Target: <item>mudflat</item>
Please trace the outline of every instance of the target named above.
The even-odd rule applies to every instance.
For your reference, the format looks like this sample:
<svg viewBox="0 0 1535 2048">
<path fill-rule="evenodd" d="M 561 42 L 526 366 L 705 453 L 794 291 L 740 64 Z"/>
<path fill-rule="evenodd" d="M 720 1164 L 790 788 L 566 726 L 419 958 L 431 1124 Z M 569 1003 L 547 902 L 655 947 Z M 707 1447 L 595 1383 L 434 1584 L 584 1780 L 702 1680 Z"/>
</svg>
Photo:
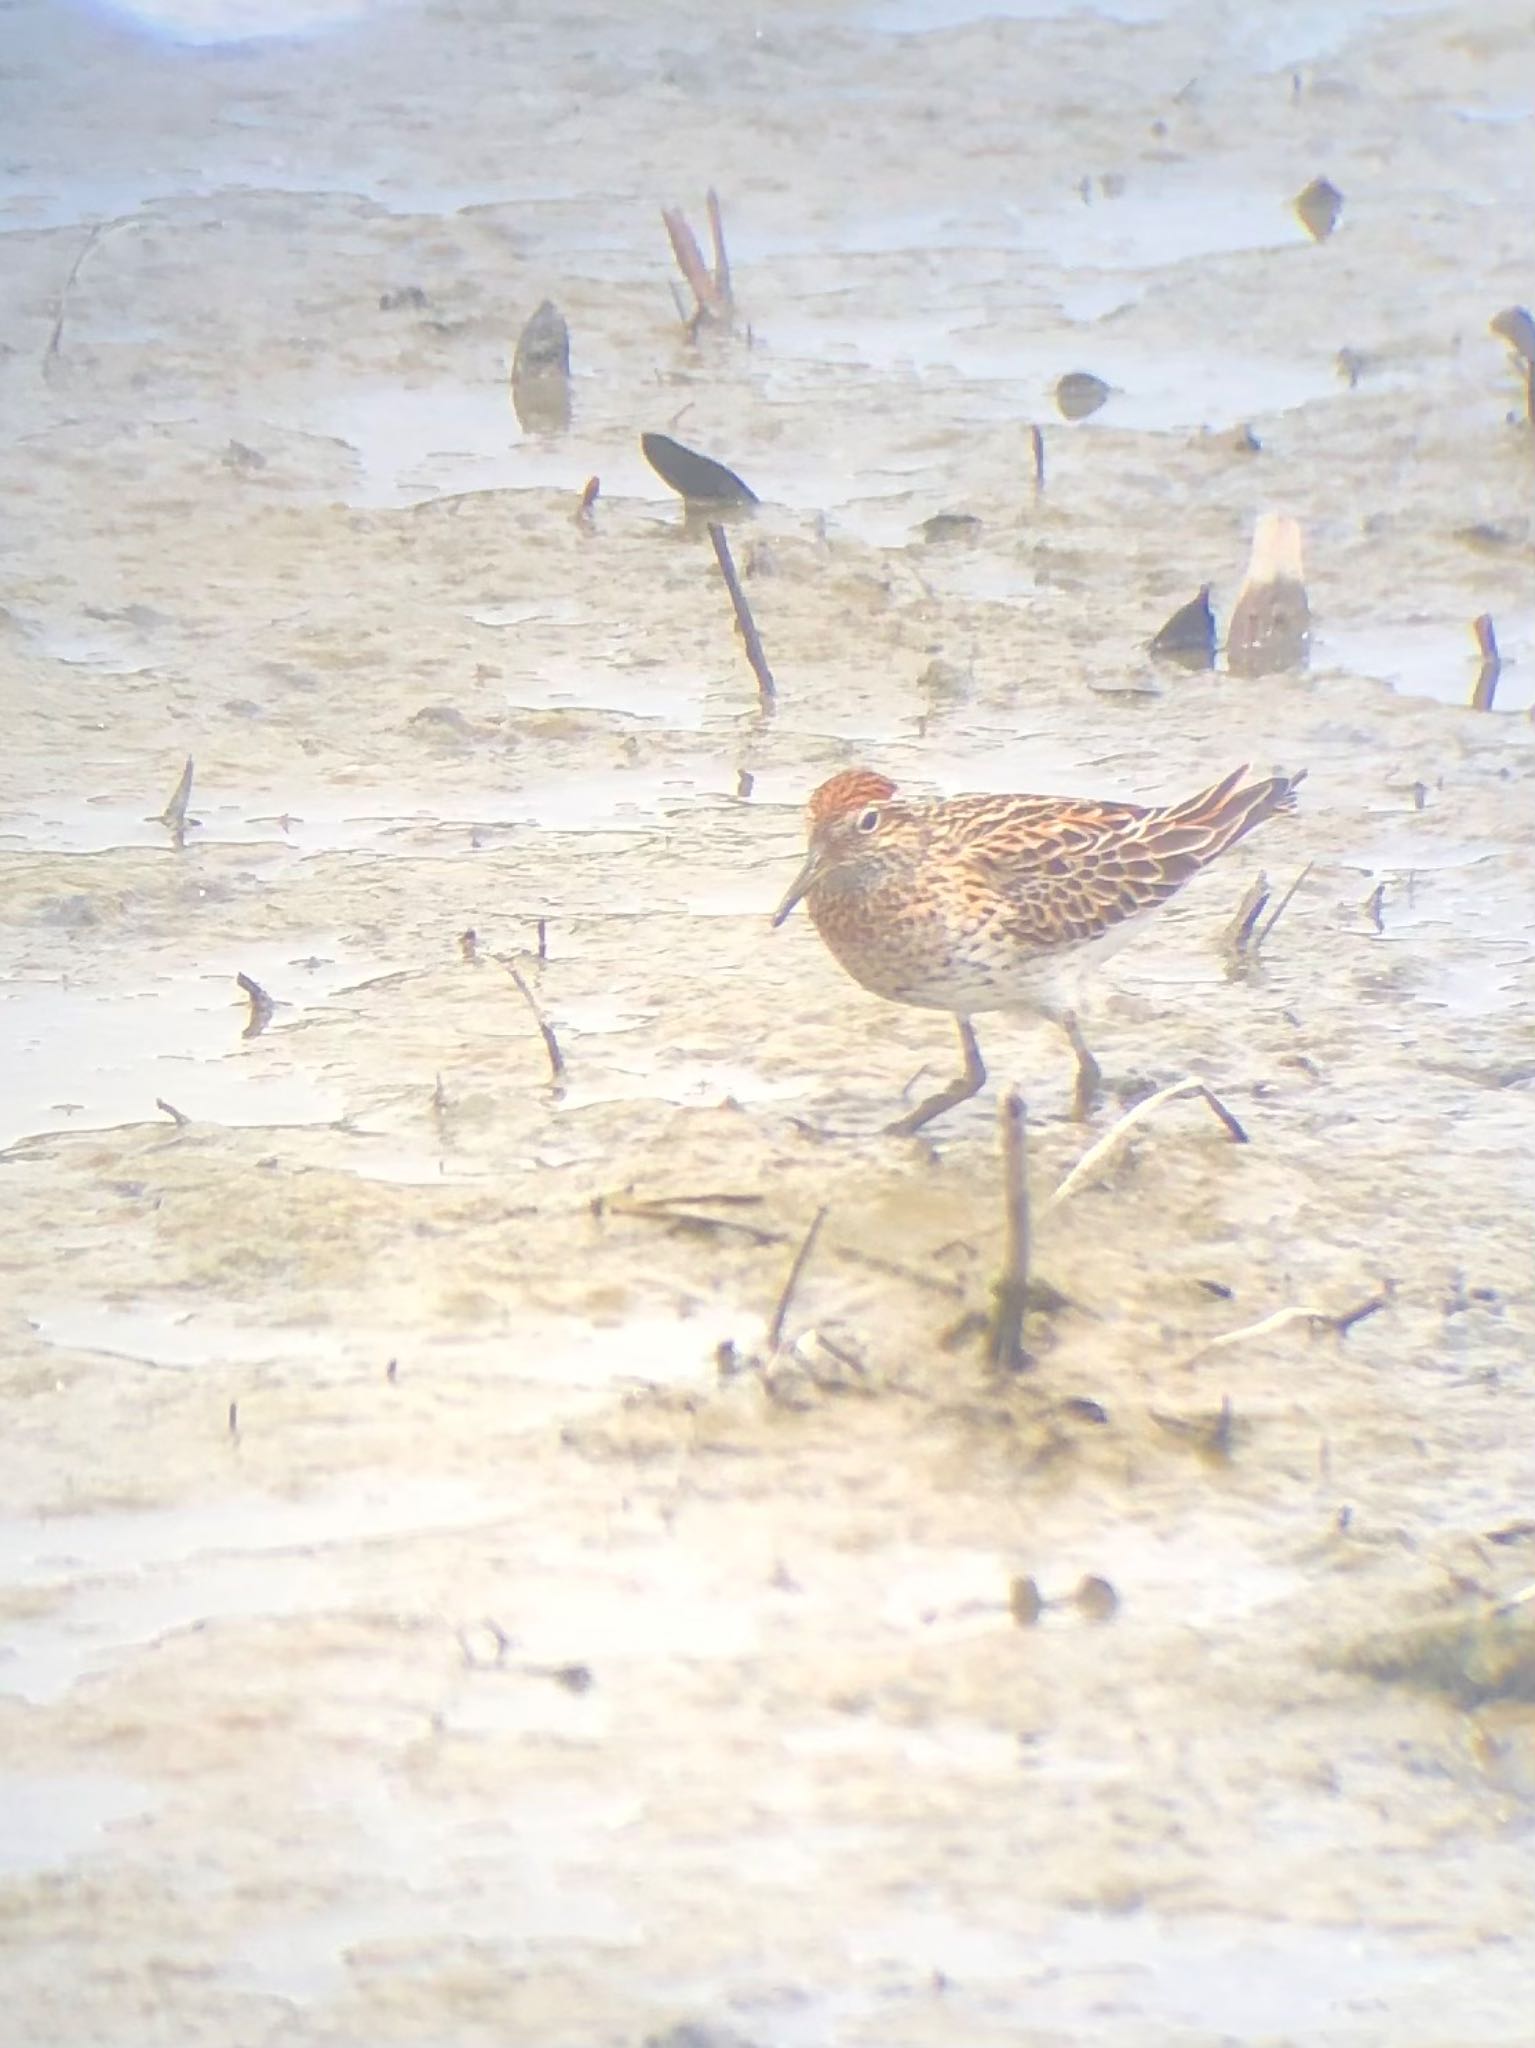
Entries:
<svg viewBox="0 0 1535 2048">
<path fill-rule="evenodd" d="M 956 6 L 359 6 L 280 38 L 179 40 L 130 17 L 23 1 L 5 14 L 0 633 L 0 1189 L 0 1991 L 17 2048 L 378 2044 L 1315 2044 L 1527 2043 L 1535 1865 L 1535 971 L 1535 432 L 1494 315 L 1533 296 L 1535 38 L 1528 7 L 1052 10 L 985 18 Z M 802 914 L 770 932 L 817 782 L 862 763 L 921 793 L 1013 789 L 1169 801 L 1241 763 L 1308 773 L 1299 803 L 1202 875 L 1101 977 L 1086 1023 L 1110 1090 L 1089 1129 L 1070 1121 L 1071 1061 L 1048 1026 L 984 1019 L 991 1089 L 910 1142 L 881 1127 L 953 1070 L 949 1020 L 877 1002 L 841 975 Z M 1223 631 L 1264 512 L 1299 521 L 1313 630 L 1308 669 L 1257 679 L 1152 662 L 1149 639 L 1205 583 Z M 655 431 L 734 469 L 762 502 L 728 534 L 778 687 L 762 708 L 710 547 L 640 456 Z M 985 1352 L 1005 1229 L 997 1099 L 1026 1098 L 1035 1283 L 1027 1370 L 999 1377 Z M 737 319 L 688 338 L 660 207 L 703 213 L 721 195 Z M 518 332 L 546 298 L 570 328 L 570 427 L 524 433 L 507 394 Z M 1163 1102 L 1055 1200 L 1068 1173 L 1140 1097 L 1191 1074 L 1242 1123 L 1241 1146 L 1192 1094 Z M 1244 959 L 1225 940 L 1260 871 L 1282 916 Z M 1484 613 L 1506 658 L 1491 711 L 1469 709 Z M 1291 202 L 1325 176 L 1343 207 L 1317 240 Z M 1095 411 L 1062 417 L 1064 376 L 1108 387 Z M 191 758 L 184 830 L 161 818 Z"/>
</svg>

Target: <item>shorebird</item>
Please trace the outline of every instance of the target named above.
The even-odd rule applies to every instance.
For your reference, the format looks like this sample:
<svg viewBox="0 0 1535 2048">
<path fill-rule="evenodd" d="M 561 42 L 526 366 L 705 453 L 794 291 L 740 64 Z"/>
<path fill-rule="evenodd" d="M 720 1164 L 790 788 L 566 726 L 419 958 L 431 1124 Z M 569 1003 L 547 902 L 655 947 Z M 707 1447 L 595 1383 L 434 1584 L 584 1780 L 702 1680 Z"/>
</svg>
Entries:
<svg viewBox="0 0 1535 2048">
<path fill-rule="evenodd" d="M 1245 764 L 1190 799 L 1166 807 L 1028 794 L 965 795 L 939 800 L 903 801 L 889 778 L 864 768 L 841 772 L 815 789 L 807 808 L 809 854 L 772 918 L 779 927 L 803 898 L 827 948 L 855 981 L 888 1000 L 953 1014 L 965 1062 L 963 1074 L 888 1127 L 890 1134 L 909 1135 L 981 1090 L 987 1076 L 971 1019 L 979 1013 L 1016 1009 L 1049 1017 L 1062 1027 L 1078 1059 L 1074 1114 L 1087 1116 L 1102 1075 L 1083 1039 L 1072 998 L 1082 972 L 1119 947 L 1164 903 L 1215 857 L 1274 814 L 1292 809 L 1304 771 L 1247 782 Z"/>
</svg>

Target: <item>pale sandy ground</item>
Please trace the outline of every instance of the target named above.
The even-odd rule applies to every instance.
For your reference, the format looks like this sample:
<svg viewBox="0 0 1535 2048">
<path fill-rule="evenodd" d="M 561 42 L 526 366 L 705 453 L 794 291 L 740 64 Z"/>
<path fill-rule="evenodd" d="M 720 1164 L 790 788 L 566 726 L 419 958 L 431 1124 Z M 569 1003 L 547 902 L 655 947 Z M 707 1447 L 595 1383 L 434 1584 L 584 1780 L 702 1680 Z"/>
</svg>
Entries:
<svg viewBox="0 0 1535 2048">
<path fill-rule="evenodd" d="M 0 2037 L 14 2048 L 635 2044 L 687 2023 L 769 2048 L 1014 2044 L 1528 2044 L 1535 2026 L 1535 1645 L 1535 1428 L 1532 1302 L 1535 450 L 1489 316 L 1535 294 L 1535 10 L 1180 9 L 990 21 L 896 6 L 379 7 L 318 39 L 179 50 L 63 4 L 3 8 L 0 922 L 4 1218 L 0 1462 Z M 1092 1030 L 1117 1090 L 1199 1072 L 1251 1130 L 1237 1149 L 1196 1103 L 1171 1104 L 1103 1178 L 1037 1221 L 1037 1267 L 1069 1304 L 1034 1324 L 1035 1370 L 998 1385 L 976 1340 L 1001 1242 L 994 1089 L 915 1144 L 878 1136 L 916 1070 L 951 1072 L 951 1027 L 854 990 L 800 921 L 769 933 L 814 782 L 861 758 L 914 785 L 1175 796 L 1241 759 L 1310 769 L 1303 807 L 1206 876 L 1101 988 Z M 1305 522 L 1318 658 L 1307 679 L 1152 676 L 1145 639 L 1204 580 L 1228 614 L 1255 516 L 1277 505 Z M 737 543 L 782 696 L 761 719 L 711 560 L 638 458 L 638 431 L 666 429 L 740 467 L 769 503 Z M 750 344 L 681 338 L 657 207 L 723 192 Z M 1088 1140 L 1064 1119 L 1069 1065 L 1048 1029 L 994 1019 L 982 1043 L 1031 1102 L 1036 1211 Z M 545 294 L 572 324 L 576 423 L 562 440 L 523 440 L 504 394 L 510 342 Z M 1219 936 L 1260 864 L 1280 888 L 1312 863 L 1255 976 L 1227 978 Z M 1008 1585 L 1027 1573 L 1050 1599 L 1105 1576 L 1119 1612 L 1014 1624 Z M 1202 1346 L 1289 1305 L 1339 1313 L 1388 1288 L 1388 1305 L 1341 1337 L 1294 1322 L 1220 1351 Z M 1515 657 L 1493 715 L 1465 710 L 1481 610 Z M 1321 172 L 1347 197 L 1340 232 L 1312 246 L 1285 202 Z M 562 1095 L 501 956 L 519 955 L 569 1061 Z M 795 1247 L 822 1203 L 827 1224 L 766 1365 L 766 1328 Z M 1097 418 L 1067 429 L 1048 393 L 1078 368 L 1117 387 Z M 179 853 L 153 818 L 192 754 L 194 831 Z M 726 1227 L 686 1231 L 622 1198 L 686 1195 Z M 241 970 L 282 1005 L 248 1042 Z M 921 542 L 937 511 L 975 515 L 970 541 Z M 1028 423 L 1046 427 L 1047 491 L 1029 481 Z M 570 516 L 589 474 L 604 480 L 593 531 Z"/>
</svg>

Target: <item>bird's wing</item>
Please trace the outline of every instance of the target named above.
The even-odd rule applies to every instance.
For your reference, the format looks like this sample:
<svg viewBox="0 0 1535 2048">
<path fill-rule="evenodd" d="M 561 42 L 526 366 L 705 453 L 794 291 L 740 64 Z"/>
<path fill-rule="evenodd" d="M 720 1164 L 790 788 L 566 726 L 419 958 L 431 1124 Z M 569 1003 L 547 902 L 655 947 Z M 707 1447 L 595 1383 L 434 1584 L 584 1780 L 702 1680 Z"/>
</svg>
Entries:
<svg viewBox="0 0 1535 2048">
<path fill-rule="evenodd" d="M 970 879 L 967 896 L 989 900 L 993 928 L 1031 948 L 1070 944 L 1091 939 L 1168 899 L 1202 866 L 1208 844 L 1205 831 L 1169 818 L 1167 812 L 1111 802 L 1017 797 L 978 802 L 968 815 L 954 818 L 956 850 Z"/>
</svg>

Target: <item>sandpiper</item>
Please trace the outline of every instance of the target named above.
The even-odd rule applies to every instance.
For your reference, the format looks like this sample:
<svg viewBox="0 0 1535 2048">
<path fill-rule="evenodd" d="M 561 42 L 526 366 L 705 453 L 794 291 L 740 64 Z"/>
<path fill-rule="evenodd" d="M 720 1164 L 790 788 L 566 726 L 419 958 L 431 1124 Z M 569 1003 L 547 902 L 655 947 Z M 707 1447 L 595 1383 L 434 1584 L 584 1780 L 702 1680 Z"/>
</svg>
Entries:
<svg viewBox="0 0 1535 2048">
<path fill-rule="evenodd" d="M 907 1136 L 979 1091 L 987 1078 L 971 1019 L 980 1012 L 1022 1010 L 1050 1017 L 1064 1029 L 1077 1057 L 1076 1116 L 1088 1115 L 1101 1076 L 1081 1033 L 1072 999 L 1080 973 L 1114 950 L 1204 866 L 1268 817 L 1292 809 L 1304 771 L 1246 782 L 1246 764 L 1193 797 L 1167 807 L 1025 794 L 965 795 L 940 800 L 902 801 L 889 778 L 864 768 L 838 773 L 814 791 L 807 808 L 809 855 L 772 918 L 776 928 L 803 898 L 823 940 L 846 971 L 865 988 L 896 1002 L 950 1012 L 957 1021 L 965 1065 L 962 1075 L 887 1128 Z"/>
</svg>

